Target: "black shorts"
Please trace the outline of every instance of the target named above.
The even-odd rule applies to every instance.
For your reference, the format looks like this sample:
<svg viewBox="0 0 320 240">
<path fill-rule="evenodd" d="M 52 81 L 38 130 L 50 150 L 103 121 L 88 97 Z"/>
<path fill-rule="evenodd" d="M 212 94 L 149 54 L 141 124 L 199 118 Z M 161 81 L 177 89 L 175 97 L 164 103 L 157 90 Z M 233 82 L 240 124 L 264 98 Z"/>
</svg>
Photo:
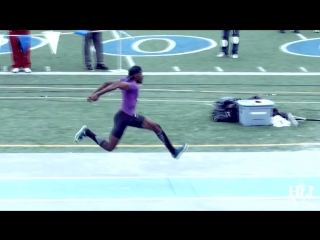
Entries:
<svg viewBox="0 0 320 240">
<path fill-rule="evenodd" d="M 115 137 L 119 139 L 121 138 L 125 130 L 128 126 L 138 128 L 142 128 L 143 122 L 145 118 L 144 116 L 138 115 L 131 116 L 120 110 L 114 115 L 114 125 L 111 134 Z"/>
</svg>

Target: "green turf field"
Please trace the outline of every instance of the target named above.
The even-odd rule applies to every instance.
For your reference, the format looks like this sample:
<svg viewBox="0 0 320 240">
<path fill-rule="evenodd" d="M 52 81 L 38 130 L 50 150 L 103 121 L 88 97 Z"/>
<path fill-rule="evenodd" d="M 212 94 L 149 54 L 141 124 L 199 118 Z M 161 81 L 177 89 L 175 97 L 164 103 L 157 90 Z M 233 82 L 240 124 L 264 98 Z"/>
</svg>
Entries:
<svg viewBox="0 0 320 240">
<path fill-rule="evenodd" d="M 218 58 L 221 31 L 125 31 L 134 37 L 143 36 L 151 36 L 152 40 L 140 42 L 139 48 L 145 52 L 160 51 L 168 47 L 169 43 L 154 36 L 167 35 L 194 36 L 213 40 L 217 46 L 206 50 L 180 55 L 143 57 L 139 56 L 123 57 L 121 69 L 128 69 L 130 64 L 142 65 L 146 75 L 141 90 L 138 107 L 138 113 L 145 115 L 156 121 L 163 127 L 173 143 L 178 145 L 187 141 L 191 146 L 190 151 L 269 151 L 280 150 L 289 151 L 316 148 L 320 139 L 318 122 L 303 122 L 297 127 L 244 127 L 238 124 L 216 123 L 211 121 L 212 104 L 221 97 L 230 96 L 248 98 L 258 94 L 275 102 L 280 111 L 289 112 L 299 116 L 314 118 L 320 118 L 319 109 L 319 59 L 315 57 L 299 56 L 282 52 L 280 48 L 283 44 L 300 40 L 320 37 L 310 30 L 297 35 L 290 32 L 282 35 L 276 31 L 240 31 L 239 59 Z M 94 104 L 87 103 L 86 99 L 103 81 L 116 79 L 126 74 L 119 70 L 118 56 L 105 55 L 105 62 L 113 71 L 107 73 L 102 71 L 87 72 L 83 65 L 82 48 L 83 40 L 81 36 L 72 34 L 60 36 L 57 54 L 53 56 L 47 44 L 31 51 L 33 74 L 22 73 L 14 74 L 2 70 L 0 77 L 0 89 L 1 109 L 0 120 L 2 127 L 0 142 L 0 152 L 102 152 L 89 138 L 79 146 L 74 143 L 74 135 L 84 123 L 96 133 L 107 138 L 112 127 L 114 113 L 119 109 L 121 96 L 119 91 L 110 93 Z M 128 129 L 117 151 L 165 151 L 161 143 L 153 133 L 136 129 Z M 0 66 L 7 66 L 10 71 L 11 55 L 0 50 Z M 114 32 L 106 31 L 104 35 L 104 41 L 115 39 Z M 190 41 L 189 46 L 197 47 L 199 43 Z M 44 71 L 45 66 L 50 66 L 51 71 Z M 33 34 L 43 32 L 33 30 Z M 181 51 L 189 50 L 180 47 Z M 4 30 L 0 34 L 7 34 Z"/>
</svg>

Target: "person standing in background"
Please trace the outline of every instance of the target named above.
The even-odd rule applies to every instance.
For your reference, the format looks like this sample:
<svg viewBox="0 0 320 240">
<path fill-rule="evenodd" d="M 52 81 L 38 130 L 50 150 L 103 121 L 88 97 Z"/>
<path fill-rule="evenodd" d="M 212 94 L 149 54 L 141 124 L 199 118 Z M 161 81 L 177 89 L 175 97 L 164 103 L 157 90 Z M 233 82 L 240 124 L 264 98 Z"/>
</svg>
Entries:
<svg viewBox="0 0 320 240">
<path fill-rule="evenodd" d="M 222 30 L 221 50 L 221 51 L 218 55 L 218 57 L 224 57 L 229 55 L 229 41 L 230 31 L 232 31 L 232 58 L 238 58 L 239 39 L 239 30 Z"/>
<path fill-rule="evenodd" d="M 30 35 L 30 30 L 9 30 L 9 37 L 12 53 L 12 60 L 13 62 L 12 67 L 12 71 L 13 73 L 17 73 L 19 72 L 21 68 L 27 73 L 31 73 L 31 62 L 30 57 L 31 53 L 30 46 L 28 48 L 26 52 L 27 53 L 24 53 L 20 43 L 19 37 L 15 35 Z"/>
<path fill-rule="evenodd" d="M 95 49 L 96 55 L 96 69 L 104 70 L 108 70 L 109 69 L 104 63 L 103 51 L 102 36 L 102 32 L 93 32 L 99 30 L 87 30 L 89 31 L 86 35 L 84 39 L 84 58 L 85 64 L 87 69 L 92 71 L 93 69 L 91 61 L 91 48 L 90 50 L 91 45 L 91 41 L 92 41 Z"/>
<path fill-rule="evenodd" d="M 298 30 L 292 30 L 292 32 L 297 34 L 301 32 Z M 280 30 L 279 29 L 280 33 L 285 33 L 287 31 L 285 30 Z"/>
</svg>

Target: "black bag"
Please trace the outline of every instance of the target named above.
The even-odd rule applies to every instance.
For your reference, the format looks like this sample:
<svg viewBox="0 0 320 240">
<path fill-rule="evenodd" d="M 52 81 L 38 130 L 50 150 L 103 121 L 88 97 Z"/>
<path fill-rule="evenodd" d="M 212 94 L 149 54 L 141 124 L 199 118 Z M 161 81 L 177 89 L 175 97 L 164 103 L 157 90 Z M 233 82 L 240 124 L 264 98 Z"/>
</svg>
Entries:
<svg viewBox="0 0 320 240">
<path fill-rule="evenodd" d="M 239 122 L 238 108 L 237 101 L 242 99 L 238 98 L 228 97 L 223 97 L 216 102 L 212 114 L 212 120 L 215 122 L 227 122 L 234 123 Z"/>
</svg>

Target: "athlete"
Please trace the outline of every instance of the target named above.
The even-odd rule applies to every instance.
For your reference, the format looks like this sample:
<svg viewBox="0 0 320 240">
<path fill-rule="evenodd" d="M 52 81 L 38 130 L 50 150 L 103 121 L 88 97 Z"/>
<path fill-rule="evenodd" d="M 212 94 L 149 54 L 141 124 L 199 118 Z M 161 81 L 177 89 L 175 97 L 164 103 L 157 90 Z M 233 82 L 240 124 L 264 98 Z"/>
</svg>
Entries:
<svg viewBox="0 0 320 240">
<path fill-rule="evenodd" d="M 125 129 L 129 126 L 153 131 L 164 144 L 174 158 L 178 159 L 185 150 L 186 152 L 188 145 L 186 143 L 179 148 L 174 148 L 162 128 L 158 124 L 143 116 L 135 113 L 136 106 L 139 93 L 139 86 L 143 81 L 143 76 L 141 67 L 137 66 L 133 66 L 128 71 L 128 76 L 117 81 L 107 82 L 101 85 L 86 101 L 91 102 L 96 101 L 105 93 L 118 89 L 122 90 L 122 104 L 121 108 L 114 116 L 114 125 L 108 141 L 96 135 L 84 125 L 75 136 L 75 141 L 77 143 L 87 137 L 91 138 L 95 142 L 103 149 L 110 152 L 114 150 L 118 144 L 124 133 Z"/>
</svg>

